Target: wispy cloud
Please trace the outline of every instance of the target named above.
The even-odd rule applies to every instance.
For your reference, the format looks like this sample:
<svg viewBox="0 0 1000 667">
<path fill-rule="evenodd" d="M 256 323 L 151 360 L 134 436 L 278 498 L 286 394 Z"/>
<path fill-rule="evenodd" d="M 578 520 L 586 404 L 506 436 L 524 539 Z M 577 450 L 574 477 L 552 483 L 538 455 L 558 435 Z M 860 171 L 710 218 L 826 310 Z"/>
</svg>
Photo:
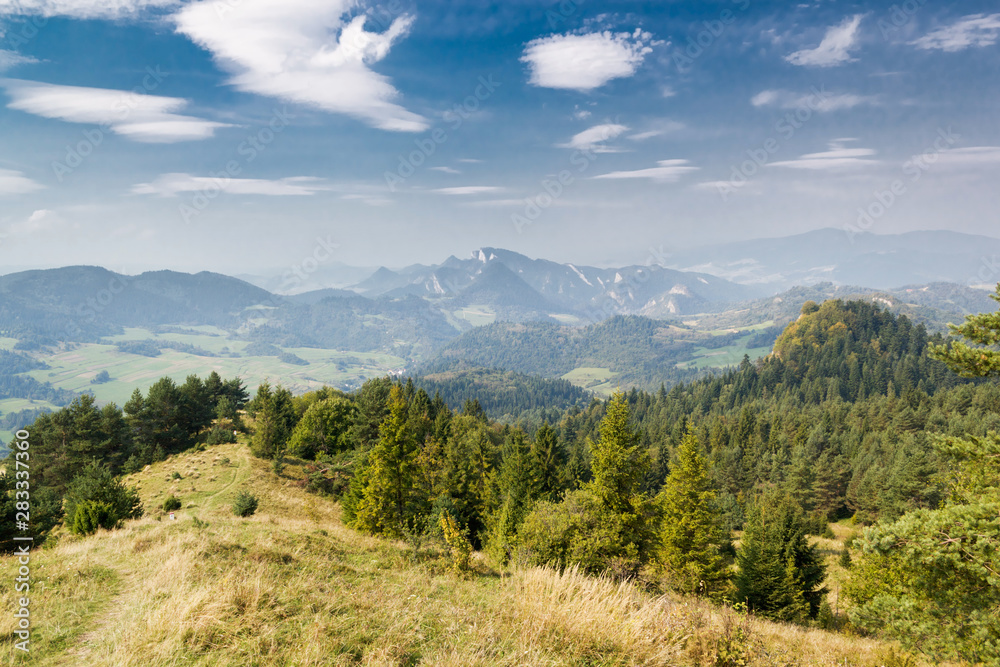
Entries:
<svg viewBox="0 0 1000 667">
<path fill-rule="evenodd" d="M 844 171 L 878 164 L 877 160 L 867 159 L 876 154 L 874 150 L 866 148 L 845 148 L 843 143 L 854 139 L 839 139 L 830 143 L 828 151 L 803 155 L 794 160 L 774 162 L 767 166 L 819 171 Z"/>
<path fill-rule="evenodd" d="M 919 48 L 927 50 L 941 50 L 947 52 L 956 52 L 971 47 L 983 47 L 990 46 L 996 43 L 1000 37 L 1000 12 L 988 15 L 982 14 L 969 15 L 949 26 L 943 27 L 933 31 L 911 43 Z"/>
<path fill-rule="evenodd" d="M 159 10 L 172 8 L 181 4 L 180 0 L 0 0 L 0 15 L 39 15 L 47 17 L 62 16 L 81 19 L 117 19 L 131 17 L 149 10 Z"/>
<path fill-rule="evenodd" d="M 25 176 L 22 172 L 13 170 L 0 169 L 0 196 L 7 195 L 14 195 L 30 193 L 42 189 L 44 186 Z"/>
<path fill-rule="evenodd" d="M 585 92 L 599 88 L 611 80 L 632 77 L 647 55 L 652 52 L 653 39 L 650 33 L 637 30 L 632 33 L 615 33 L 609 32 L 557 35 L 536 39 L 527 44 L 521 61 L 527 64 L 531 71 L 530 83 L 539 87 L 574 90 Z"/>
<path fill-rule="evenodd" d="M 506 188 L 494 186 L 462 186 L 460 187 L 454 187 L 435 189 L 430 192 L 451 196 L 465 196 L 503 192 Z"/>
<path fill-rule="evenodd" d="M 187 5 L 175 15 L 178 31 L 212 53 L 219 65 L 233 74 L 230 83 L 240 90 L 356 117 L 377 128 L 393 131 L 418 132 L 430 126 L 427 119 L 395 103 L 399 94 L 386 76 L 375 72 L 369 67 L 385 58 L 394 44 L 408 34 L 414 18 L 408 14 L 395 18 L 385 32 L 377 33 L 365 31 L 366 14 L 350 17 L 357 4 L 352 0 L 244 0 L 236 5 L 230 0 L 208 0 Z"/>
<path fill-rule="evenodd" d="M 132 194 L 148 195 L 171 196 L 186 192 L 200 192 L 219 191 L 235 195 L 294 196 L 308 196 L 331 188 L 321 179 L 309 177 L 293 177 L 276 180 L 220 178 L 195 176 L 185 173 L 171 173 L 162 175 L 152 182 L 138 184 L 132 187 Z"/>
<path fill-rule="evenodd" d="M 443 173 L 455 175 L 463 173 L 461 171 L 451 167 L 445 166 L 437 166 L 429 168 L 434 171 L 438 171 Z"/>
<path fill-rule="evenodd" d="M 698 171 L 698 167 L 691 166 L 688 160 L 682 159 L 660 160 L 657 167 L 631 171 L 617 171 L 592 177 L 596 179 L 647 179 L 665 182 L 675 182 L 686 174 Z"/>
<path fill-rule="evenodd" d="M 787 56 L 785 60 L 795 65 L 804 66 L 829 67 L 852 61 L 850 52 L 857 40 L 858 30 L 864 15 L 856 15 L 847 19 L 842 23 L 828 29 L 822 41 L 816 48 L 797 51 Z"/>
<path fill-rule="evenodd" d="M 944 150 L 937 154 L 936 161 L 939 165 L 949 167 L 978 167 L 993 164 L 1000 164 L 1000 146 L 981 146 L 979 147 L 969 147 Z M 917 155 L 912 158 L 918 161 L 925 161 L 928 159 L 923 155 Z"/>
<path fill-rule="evenodd" d="M 807 108 L 819 112 L 829 112 L 848 109 L 865 104 L 872 104 L 876 101 L 874 97 L 858 95 L 849 93 L 818 95 L 814 93 L 803 94 L 785 90 L 764 90 L 751 98 L 751 104 L 756 107 L 770 106 L 787 109 Z"/>
<path fill-rule="evenodd" d="M 0 49 L 0 73 L 13 67 L 24 64 L 32 64 L 38 62 L 35 58 L 24 56 L 13 51 Z M 0 36 L 2 36 L 2 29 L 0 29 Z"/>
<path fill-rule="evenodd" d="M 587 150 L 599 153 L 621 152 L 617 149 L 606 146 L 606 142 L 613 140 L 629 130 L 627 126 L 615 123 L 606 123 L 589 128 L 575 135 L 566 143 L 556 145 L 559 147 L 580 150 Z"/>
<path fill-rule="evenodd" d="M 138 142 L 163 143 L 206 139 L 213 136 L 215 130 L 230 125 L 175 113 L 188 105 L 187 100 L 125 91 L 69 86 L 8 79 L 0 80 L 0 84 L 12 99 L 7 107 L 50 119 L 109 127 L 112 131 Z"/>
</svg>

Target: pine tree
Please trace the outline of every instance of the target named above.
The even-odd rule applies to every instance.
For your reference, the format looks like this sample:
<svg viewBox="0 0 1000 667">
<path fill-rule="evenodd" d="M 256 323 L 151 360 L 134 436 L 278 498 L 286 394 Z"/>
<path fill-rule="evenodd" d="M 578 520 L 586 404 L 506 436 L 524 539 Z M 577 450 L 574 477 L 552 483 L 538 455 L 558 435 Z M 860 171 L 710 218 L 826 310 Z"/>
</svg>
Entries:
<svg viewBox="0 0 1000 667">
<path fill-rule="evenodd" d="M 815 548 L 807 540 L 803 513 L 793 499 L 786 495 L 768 491 L 758 501 L 752 509 L 737 556 L 738 571 L 735 581 L 736 588 L 735 601 L 746 603 L 749 610 L 773 619 L 785 621 L 803 621 L 806 617 L 814 618 L 826 593 L 826 588 L 822 586 L 826 571 Z"/>
<path fill-rule="evenodd" d="M 284 452 L 295 422 L 295 413 L 290 392 L 279 386 L 272 391 L 270 384 L 265 381 L 258 387 L 258 391 L 252 403 L 255 422 L 250 445 L 252 453 L 259 458 L 275 459 Z"/>
<path fill-rule="evenodd" d="M 714 505 L 716 493 L 712 486 L 705 458 L 701 452 L 697 436 L 692 428 L 683 438 L 677 453 L 677 463 L 670 472 L 665 486 L 658 499 L 662 514 L 658 559 L 673 587 L 682 592 L 699 594 L 717 598 L 724 594 L 728 578 L 725 559 L 720 551 L 725 537 L 721 515 Z"/>
<path fill-rule="evenodd" d="M 606 413 L 599 427 L 600 439 L 596 442 L 590 442 L 591 462 L 593 477 L 591 488 L 608 508 L 619 513 L 630 513 L 636 510 L 636 494 L 649 466 L 648 453 L 641 448 L 639 432 L 630 424 L 631 414 L 625 395 L 619 392 L 614 395 L 608 405 Z"/>
<path fill-rule="evenodd" d="M 380 437 L 378 442 L 370 453 L 365 471 L 366 485 L 354 511 L 354 526 L 366 532 L 394 537 L 401 537 L 405 530 L 414 530 L 416 521 L 414 483 L 417 472 L 416 459 L 420 451 L 407 426 L 407 406 L 399 386 L 395 384 L 390 391 L 388 406 L 390 412 L 379 428 Z"/>
<path fill-rule="evenodd" d="M 536 475 L 535 482 L 535 491 L 541 499 L 556 501 L 564 488 L 562 471 L 566 461 L 566 454 L 559 441 L 555 431 L 546 421 L 539 429 L 531 445 L 531 454 Z"/>
<path fill-rule="evenodd" d="M 536 496 L 536 472 L 533 465 L 534 461 L 523 431 L 515 429 L 511 433 L 504 449 L 502 462 L 494 483 L 495 491 L 494 508 L 487 520 L 487 530 L 486 545 L 491 555 L 498 564 L 505 566 L 513 550 L 517 530 L 524 518 L 528 513 Z"/>
</svg>

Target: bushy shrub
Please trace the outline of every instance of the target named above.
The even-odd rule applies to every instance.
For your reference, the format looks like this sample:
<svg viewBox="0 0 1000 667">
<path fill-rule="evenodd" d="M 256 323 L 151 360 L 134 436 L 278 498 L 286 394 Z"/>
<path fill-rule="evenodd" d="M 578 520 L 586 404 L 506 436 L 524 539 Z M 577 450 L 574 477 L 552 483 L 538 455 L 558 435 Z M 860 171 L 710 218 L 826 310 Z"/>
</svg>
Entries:
<svg viewBox="0 0 1000 667">
<path fill-rule="evenodd" d="M 76 532 L 78 509 L 86 503 L 96 503 L 107 508 L 107 515 L 102 507 L 88 506 L 81 518 L 81 528 L 96 530 L 93 521 L 97 521 L 96 526 L 111 529 L 118 527 L 125 519 L 135 519 L 141 517 L 143 513 L 142 503 L 136 490 L 128 487 L 108 469 L 96 462 L 91 462 L 82 469 L 68 485 L 65 497 L 66 520 L 71 531 Z"/>
<path fill-rule="evenodd" d="M 258 499 L 252 494 L 246 491 L 241 491 L 236 497 L 232 505 L 232 510 L 235 515 L 241 517 L 247 517 L 253 515 L 256 511 L 258 507 Z"/>
<path fill-rule="evenodd" d="M 206 439 L 206 445 L 212 445 L 236 443 L 237 439 L 232 429 L 226 428 L 219 426 L 214 426 L 209 432 Z"/>
<path fill-rule="evenodd" d="M 162 506 L 163 512 L 170 512 L 181 508 L 182 506 L 181 500 L 175 496 L 172 495 L 163 502 Z"/>
<path fill-rule="evenodd" d="M 71 528 L 72 532 L 81 535 L 90 535 L 100 528 L 109 529 L 117 528 L 120 522 L 114 518 L 111 505 L 105 502 L 88 500 L 77 504 Z"/>
</svg>

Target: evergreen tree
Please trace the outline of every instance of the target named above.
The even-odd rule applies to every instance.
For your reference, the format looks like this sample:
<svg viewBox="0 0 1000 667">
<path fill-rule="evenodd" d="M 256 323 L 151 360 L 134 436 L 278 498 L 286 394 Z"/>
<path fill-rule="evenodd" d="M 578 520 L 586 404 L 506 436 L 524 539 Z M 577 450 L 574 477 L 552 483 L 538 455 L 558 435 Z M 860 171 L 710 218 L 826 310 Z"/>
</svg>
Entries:
<svg viewBox="0 0 1000 667">
<path fill-rule="evenodd" d="M 826 571 L 815 548 L 807 540 L 804 517 L 801 509 L 789 495 L 768 491 L 760 498 L 751 511 L 737 556 L 738 571 L 735 581 L 736 588 L 735 601 L 746 603 L 749 610 L 772 619 L 787 621 L 799 621 L 815 617 L 827 590 L 822 584 Z"/>
<path fill-rule="evenodd" d="M 547 500 L 558 500 L 559 496 L 565 487 L 563 480 L 563 469 L 566 463 L 566 454 L 559 441 L 557 432 L 545 421 L 537 432 L 531 444 L 531 453 L 535 475 L 534 485 L 538 497 Z"/>
<path fill-rule="evenodd" d="M 285 449 L 295 423 L 295 413 L 290 392 L 279 386 L 272 390 L 270 384 L 266 381 L 261 383 L 252 402 L 255 421 L 250 446 L 252 453 L 257 457 L 269 459 L 279 458 Z"/>
<path fill-rule="evenodd" d="M 504 449 L 501 466 L 496 476 L 494 508 L 487 521 L 487 535 L 486 542 L 489 552 L 498 564 L 503 565 L 507 563 L 514 548 L 516 532 L 536 497 L 536 482 L 537 474 L 534 468 L 532 454 L 527 443 L 525 434 L 519 429 L 513 429 Z"/>
<path fill-rule="evenodd" d="M 414 509 L 417 498 L 414 492 L 414 483 L 417 472 L 416 461 L 419 450 L 407 426 L 407 407 L 401 387 L 394 385 L 390 390 L 388 406 L 390 411 L 380 427 L 380 439 L 369 455 L 365 473 L 365 487 L 354 511 L 354 526 L 363 531 L 393 537 L 401 537 L 405 530 L 412 530 L 423 527 L 416 525 L 418 516 Z"/>
<path fill-rule="evenodd" d="M 966 660 L 973 663 L 1000 664 L 1000 513 L 1000 434 L 992 431 L 982 436 L 939 437 L 935 446 L 953 462 L 949 494 L 940 508 L 911 511 L 892 523 L 881 524 L 866 532 L 860 544 L 861 552 L 845 592 L 857 604 L 850 616 L 858 626 L 899 639 L 908 649 L 920 651 L 936 661 Z M 968 377 L 986 377 L 1000 374 L 1000 313 L 973 315 L 952 331 L 970 342 L 957 341 L 949 347 L 937 346 L 931 352 L 959 374 Z M 1000 301 L 1000 284 L 993 298 Z"/>
<path fill-rule="evenodd" d="M 594 492 L 610 510 L 623 514 L 636 512 L 636 496 L 649 465 L 648 453 L 640 446 L 640 433 L 630 424 L 631 414 L 625 395 L 619 392 L 612 397 L 599 427 L 600 439 L 590 443 L 592 478 L 591 487 Z"/>
<path fill-rule="evenodd" d="M 726 538 L 722 524 L 722 516 L 714 505 L 716 494 L 712 486 L 705 458 L 701 452 L 697 436 L 692 428 L 683 438 L 677 453 L 677 460 L 658 499 L 661 514 L 660 543 L 657 556 L 672 586 L 680 591 L 718 598 L 724 594 L 728 580 L 726 561 L 720 550 Z"/>
</svg>

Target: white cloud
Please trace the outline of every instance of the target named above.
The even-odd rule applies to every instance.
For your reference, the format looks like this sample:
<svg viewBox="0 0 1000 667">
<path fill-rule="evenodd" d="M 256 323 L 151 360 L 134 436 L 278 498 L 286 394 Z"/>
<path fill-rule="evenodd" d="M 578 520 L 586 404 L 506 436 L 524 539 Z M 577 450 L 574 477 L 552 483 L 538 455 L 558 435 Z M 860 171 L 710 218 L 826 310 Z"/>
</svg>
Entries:
<svg viewBox="0 0 1000 667">
<path fill-rule="evenodd" d="M 0 15 L 39 15 L 47 17 L 60 16 L 82 19 L 116 19 L 134 16 L 147 10 L 172 8 L 180 4 L 180 0 L 0 0 Z"/>
<path fill-rule="evenodd" d="M 844 148 L 843 142 L 852 140 L 842 139 L 831 142 L 828 151 L 803 155 L 794 160 L 775 162 L 767 165 L 771 167 L 781 167 L 819 171 L 844 171 L 878 164 L 878 160 L 866 159 L 875 154 L 874 150 L 866 148 Z"/>
<path fill-rule="evenodd" d="M 20 237 L 24 237 L 51 231 L 62 223 L 61 218 L 53 211 L 46 209 L 40 209 L 33 212 L 26 220 L 13 224 L 8 229 L 10 236 Z"/>
<path fill-rule="evenodd" d="M 393 131 L 418 132 L 430 126 L 427 119 L 393 102 L 400 95 L 386 77 L 371 70 L 370 66 L 386 57 L 394 43 L 407 34 L 414 19 L 408 15 L 398 16 L 384 33 L 365 31 L 366 15 L 348 16 L 357 4 L 352 0 L 243 0 L 236 5 L 230 0 L 206 0 L 187 5 L 174 16 L 179 31 L 210 52 L 221 67 L 232 73 L 230 83 L 240 90 L 356 117 L 377 128 Z"/>
<path fill-rule="evenodd" d="M 817 112 L 829 112 L 853 108 L 863 104 L 873 104 L 876 98 L 847 93 L 841 94 L 832 94 L 823 92 L 803 94 L 784 90 L 764 90 L 751 98 L 751 104 L 756 107 L 771 106 L 787 109 L 811 109 Z"/>
<path fill-rule="evenodd" d="M 150 143 L 166 143 L 211 138 L 215 130 L 229 125 L 175 113 L 189 104 L 185 99 L 156 96 L 127 91 L 69 86 L 7 79 L 0 82 L 12 99 L 7 107 L 44 117 L 68 122 L 107 126 L 114 132 L 136 141 Z"/>
<path fill-rule="evenodd" d="M 370 206 L 381 207 L 391 205 L 395 203 L 392 199 L 362 194 L 349 194 L 341 196 L 341 199 L 352 201 L 360 201 Z"/>
<path fill-rule="evenodd" d="M 463 173 L 461 171 L 447 166 L 438 166 L 434 167 L 429 168 L 435 171 L 439 171 L 443 173 L 455 175 Z"/>
<path fill-rule="evenodd" d="M 968 15 L 952 25 L 937 29 L 910 43 L 920 48 L 927 50 L 941 50 L 947 52 L 955 52 L 963 50 L 969 47 L 982 47 L 994 45 L 1000 36 L 1000 13 L 990 15 L 980 14 Z"/>
<path fill-rule="evenodd" d="M 856 42 L 859 28 L 863 15 L 856 15 L 847 19 L 839 25 L 829 28 L 819 46 L 813 49 L 807 49 L 798 51 L 786 56 L 785 60 L 795 65 L 825 67 L 837 65 L 854 60 L 849 53 Z"/>
<path fill-rule="evenodd" d="M 699 170 L 699 167 L 689 166 L 689 160 L 679 159 L 660 160 L 657 167 L 633 171 L 619 171 L 595 176 L 594 179 L 648 179 L 666 182 L 677 182 L 683 175 Z"/>
<path fill-rule="evenodd" d="M 459 161 L 457 162 L 475 164 L 481 163 L 484 161 L 480 159 L 468 158 L 462 158 L 458 160 Z"/>
<path fill-rule="evenodd" d="M 457 187 L 444 188 L 432 190 L 433 193 L 454 196 L 464 196 L 503 192 L 505 188 L 493 186 L 463 186 Z"/>
<path fill-rule="evenodd" d="M 36 191 L 45 187 L 40 184 L 25 176 L 22 172 L 18 171 L 4 169 L 0 169 L 0 196 L 24 194 Z"/>
<path fill-rule="evenodd" d="M 484 200 L 472 201 L 464 203 L 464 206 L 489 208 L 492 207 L 501 207 L 505 208 L 516 207 L 522 207 L 530 200 L 520 199 L 492 199 L 490 200 Z"/>
<path fill-rule="evenodd" d="M 943 166 L 950 167 L 976 167 L 993 164 L 1000 164 L 1000 146 L 983 146 L 979 147 L 969 147 L 944 150 L 934 156 L 929 157 L 925 154 L 913 156 L 913 160 L 929 164 L 936 162 Z"/>
<path fill-rule="evenodd" d="M 577 120 L 585 120 L 591 117 L 592 112 L 588 110 L 579 110 L 579 109 L 573 112 L 573 118 Z"/>
<path fill-rule="evenodd" d="M 605 146 L 605 143 L 618 137 L 630 129 L 626 126 L 614 123 L 608 123 L 591 127 L 575 135 L 566 144 L 558 144 L 557 147 L 591 151 L 601 153 L 620 152 L 616 149 Z"/>
<path fill-rule="evenodd" d="M 17 65 L 37 63 L 38 61 L 31 57 L 23 56 L 13 51 L 0 49 L 0 73 Z M 2 36 L 2 30 L 0 30 L 0 36 Z"/>
<path fill-rule="evenodd" d="M 645 131 L 629 135 L 627 139 L 634 141 L 641 142 L 653 138 L 682 130 L 686 127 L 683 123 L 667 119 L 663 119 L 649 124 L 650 129 Z"/>
<path fill-rule="evenodd" d="M 287 196 L 307 196 L 330 189 L 321 179 L 309 177 L 291 177 L 278 180 L 201 177 L 183 173 L 171 173 L 162 175 L 150 183 L 143 183 L 133 186 L 132 193 L 165 196 L 172 196 L 185 192 L 211 192 L 220 191 L 228 194 L 243 195 Z"/>
<path fill-rule="evenodd" d="M 530 83 L 539 87 L 574 90 L 586 92 L 597 88 L 616 78 L 625 78 L 633 76 L 647 54 L 652 53 L 652 34 L 637 30 L 633 33 L 612 33 L 608 31 L 598 33 L 557 35 L 536 39 L 527 44 L 521 61 L 528 64 L 531 71 Z"/>
</svg>

